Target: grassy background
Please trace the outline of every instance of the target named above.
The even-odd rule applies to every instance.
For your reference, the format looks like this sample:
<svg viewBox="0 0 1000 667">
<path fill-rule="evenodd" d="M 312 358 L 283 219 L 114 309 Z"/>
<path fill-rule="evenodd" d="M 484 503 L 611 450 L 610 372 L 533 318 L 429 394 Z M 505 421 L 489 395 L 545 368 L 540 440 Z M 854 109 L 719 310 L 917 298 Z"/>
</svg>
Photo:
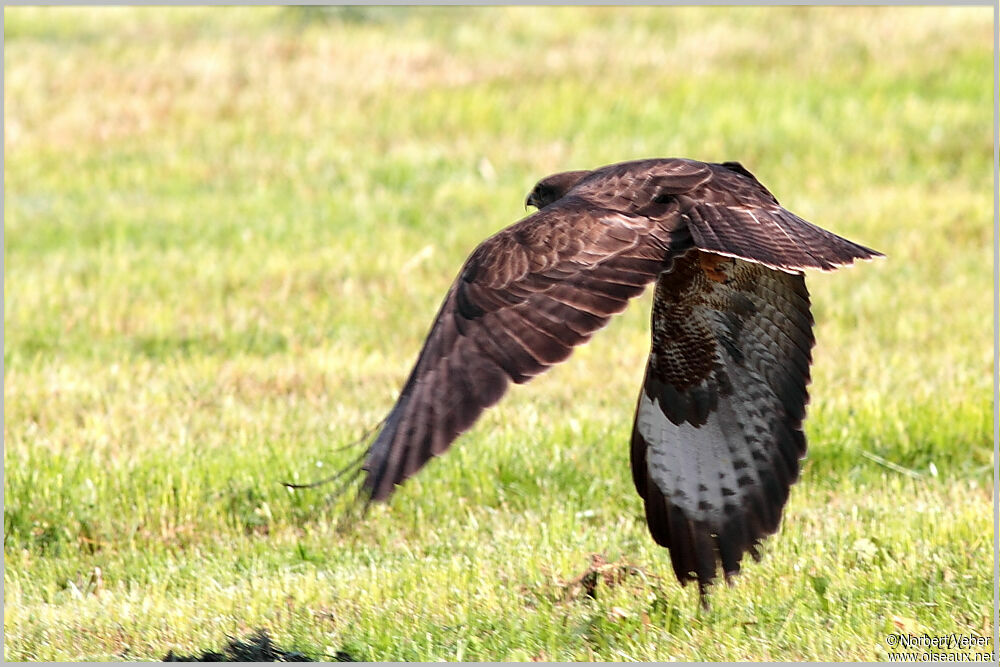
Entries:
<svg viewBox="0 0 1000 667">
<path fill-rule="evenodd" d="M 147 659 L 220 647 L 226 638 L 264 626 L 280 644 L 320 658 L 343 650 L 362 660 L 884 659 L 888 632 L 991 634 L 991 414 L 992 14 L 988 8 L 548 9 L 14 9 L 5 9 L 4 657 L 9 660 Z M 483 237 L 521 217 L 526 191 L 546 173 L 648 156 L 740 159 L 794 212 L 889 255 L 889 260 L 810 278 L 818 336 L 807 434 L 812 448 L 778 534 L 731 588 L 717 587 L 708 613 L 673 580 L 666 552 L 651 543 L 628 471 L 627 438 L 648 344 L 649 293 L 569 361 L 510 397 L 358 528 L 339 532 L 323 491 L 289 492 L 278 481 L 319 477 L 348 457 L 334 451 L 383 417 L 405 377 L 440 299 L 468 251 Z M 597 600 L 570 594 L 562 585 L 586 569 L 592 553 L 631 563 L 649 574 L 597 589 Z"/>
</svg>

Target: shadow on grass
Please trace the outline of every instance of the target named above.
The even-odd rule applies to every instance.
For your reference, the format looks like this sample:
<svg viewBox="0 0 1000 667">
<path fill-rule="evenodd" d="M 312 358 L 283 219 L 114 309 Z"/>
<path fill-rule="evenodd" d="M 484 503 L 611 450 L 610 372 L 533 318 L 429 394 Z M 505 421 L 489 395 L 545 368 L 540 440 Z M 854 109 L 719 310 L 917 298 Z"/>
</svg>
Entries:
<svg viewBox="0 0 1000 667">
<path fill-rule="evenodd" d="M 205 651 L 198 655 L 185 655 L 175 654 L 172 650 L 164 657 L 163 662 L 314 662 L 318 660 L 296 651 L 287 651 L 274 644 L 265 630 L 259 629 L 244 641 L 233 637 L 222 651 Z M 338 651 L 334 656 L 330 656 L 334 662 L 355 662 L 354 658 L 346 652 Z"/>
</svg>

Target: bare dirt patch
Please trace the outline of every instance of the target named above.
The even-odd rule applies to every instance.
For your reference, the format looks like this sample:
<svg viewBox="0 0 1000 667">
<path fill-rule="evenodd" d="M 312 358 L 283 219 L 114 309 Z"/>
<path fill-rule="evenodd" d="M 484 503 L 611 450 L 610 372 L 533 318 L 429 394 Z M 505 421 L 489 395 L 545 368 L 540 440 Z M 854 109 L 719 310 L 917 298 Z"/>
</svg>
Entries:
<svg viewBox="0 0 1000 667">
<path fill-rule="evenodd" d="M 647 586 L 651 581 L 659 583 L 659 577 L 623 560 L 609 563 L 602 554 L 591 554 L 589 566 L 577 576 L 565 581 L 559 581 L 557 585 L 561 593 L 560 600 L 566 602 L 585 597 L 597 599 L 600 583 L 609 589 L 624 585 L 637 585 L 643 587 Z"/>
</svg>

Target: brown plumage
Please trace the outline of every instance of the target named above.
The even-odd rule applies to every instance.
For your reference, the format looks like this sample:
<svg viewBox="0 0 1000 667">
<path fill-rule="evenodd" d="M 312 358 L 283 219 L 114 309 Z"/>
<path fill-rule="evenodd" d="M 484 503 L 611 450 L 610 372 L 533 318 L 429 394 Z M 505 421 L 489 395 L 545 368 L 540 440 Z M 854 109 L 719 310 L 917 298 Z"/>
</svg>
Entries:
<svg viewBox="0 0 1000 667">
<path fill-rule="evenodd" d="M 472 425 L 484 409 L 498 402 L 511 383 L 523 383 L 561 361 L 655 281 L 651 353 L 637 407 L 631 447 L 634 484 L 645 503 L 648 524 L 655 541 L 668 548 L 679 581 L 697 580 L 702 591 L 715 577 L 719 561 L 726 576 L 738 571 L 741 557 L 776 529 L 806 445 L 802 430 L 813 341 L 809 298 L 801 271 L 812 268 L 826 270 L 881 255 L 815 226 L 782 208 L 772 194 L 738 163 L 711 164 L 682 159 L 648 159 L 553 175 L 539 182 L 525 201 L 540 210 L 482 242 L 467 260 L 449 290 L 401 394 L 354 472 L 363 475 L 361 498 L 380 502 Z"/>
</svg>

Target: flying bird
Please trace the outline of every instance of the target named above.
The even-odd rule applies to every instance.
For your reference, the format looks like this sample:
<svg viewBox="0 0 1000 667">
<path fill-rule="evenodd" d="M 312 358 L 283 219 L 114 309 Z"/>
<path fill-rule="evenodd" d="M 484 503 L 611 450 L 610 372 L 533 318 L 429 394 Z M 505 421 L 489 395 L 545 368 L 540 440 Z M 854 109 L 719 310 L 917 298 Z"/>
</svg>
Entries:
<svg viewBox="0 0 1000 667">
<path fill-rule="evenodd" d="M 656 283 L 651 322 L 652 343 L 631 435 L 631 470 L 653 540 L 668 549 L 679 582 L 697 581 L 702 601 L 720 566 L 728 582 L 748 552 L 757 560 L 760 540 L 775 532 L 806 447 L 803 427 L 814 337 L 804 269 L 828 270 L 882 254 L 826 231 L 787 211 L 749 171 L 737 162 L 705 163 L 687 159 L 647 159 L 552 175 L 536 183 L 525 203 L 539 210 L 482 242 L 469 256 L 446 295 L 415 364 L 397 400 L 364 453 L 344 472 L 362 478 L 359 496 L 367 502 L 387 500 L 396 488 L 449 446 L 514 384 L 524 383 L 565 359 L 651 283 Z"/>
</svg>

